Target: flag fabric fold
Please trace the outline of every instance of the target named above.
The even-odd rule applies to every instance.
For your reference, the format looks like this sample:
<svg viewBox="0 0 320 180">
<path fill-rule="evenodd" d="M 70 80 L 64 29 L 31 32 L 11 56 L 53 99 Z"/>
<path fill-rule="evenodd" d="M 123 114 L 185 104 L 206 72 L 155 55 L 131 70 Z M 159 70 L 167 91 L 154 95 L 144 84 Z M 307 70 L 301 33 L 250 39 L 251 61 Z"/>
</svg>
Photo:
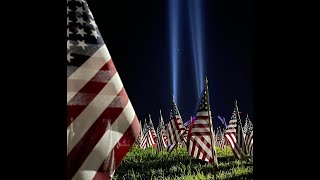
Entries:
<svg viewBox="0 0 320 180">
<path fill-rule="evenodd" d="M 98 179 L 110 179 L 126 154 L 133 145 L 140 132 L 140 124 L 117 71 L 110 54 L 102 38 L 92 14 L 85 0 L 68 0 L 67 3 L 67 111 L 67 179 L 81 180 Z"/>
</svg>

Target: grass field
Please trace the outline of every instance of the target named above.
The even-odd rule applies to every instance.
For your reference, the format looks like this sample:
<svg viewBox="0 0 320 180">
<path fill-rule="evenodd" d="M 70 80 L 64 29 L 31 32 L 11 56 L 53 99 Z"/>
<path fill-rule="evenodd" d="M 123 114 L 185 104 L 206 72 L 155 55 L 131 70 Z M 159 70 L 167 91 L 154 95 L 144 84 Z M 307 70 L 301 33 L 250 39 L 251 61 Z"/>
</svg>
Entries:
<svg viewBox="0 0 320 180">
<path fill-rule="evenodd" d="M 175 150 L 169 155 L 166 151 L 162 151 L 160 154 L 156 154 L 154 149 L 150 148 L 145 150 L 135 147 L 133 147 L 117 169 L 115 174 L 114 179 L 120 180 L 152 180 L 195 180 L 214 179 L 212 172 L 212 165 L 203 161 L 189 157 L 185 148 L 180 147 Z M 249 179 L 253 179 L 253 161 L 252 157 L 246 157 L 241 161 L 235 159 L 230 148 L 228 147 L 224 150 L 217 148 L 218 159 L 219 165 L 219 169 L 216 175 L 216 179 L 222 180 Z"/>
</svg>

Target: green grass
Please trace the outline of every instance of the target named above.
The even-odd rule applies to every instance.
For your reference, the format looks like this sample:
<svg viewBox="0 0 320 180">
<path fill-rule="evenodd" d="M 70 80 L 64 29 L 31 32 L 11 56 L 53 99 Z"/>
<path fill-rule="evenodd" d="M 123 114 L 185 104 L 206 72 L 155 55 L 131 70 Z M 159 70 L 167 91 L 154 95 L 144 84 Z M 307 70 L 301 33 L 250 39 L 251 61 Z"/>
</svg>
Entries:
<svg viewBox="0 0 320 180">
<path fill-rule="evenodd" d="M 113 179 L 120 180 L 199 180 L 214 179 L 212 172 L 212 165 L 206 162 L 189 157 L 185 148 L 180 147 L 175 150 L 169 155 L 166 151 L 162 151 L 160 154 L 156 154 L 154 149 L 150 148 L 142 151 L 139 147 L 133 147 L 127 154 L 125 158 L 117 169 Z M 216 174 L 216 179 L 222 180 L 241 179 L 253 179 L 253 161 L 252 157 L 246 157 L 241 161 L 235 159 L 230 148 L 227 146 L 227 152 L 217 147 L 218 163 L 219 163 L 218 170 Z"/>
</svg>

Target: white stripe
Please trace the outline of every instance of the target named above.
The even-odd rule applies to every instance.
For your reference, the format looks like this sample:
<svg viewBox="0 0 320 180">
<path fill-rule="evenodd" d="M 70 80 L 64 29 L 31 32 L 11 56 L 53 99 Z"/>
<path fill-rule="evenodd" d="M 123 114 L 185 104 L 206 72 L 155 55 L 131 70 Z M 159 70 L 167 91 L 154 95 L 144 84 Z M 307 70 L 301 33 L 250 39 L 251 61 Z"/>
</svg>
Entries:
<svg viewBox="0 0 320 180">
<path fill-rule="evenodd" d="M 200 152 L 198 159 L 202 159 L 203 155 L 203 154 L 204 153 Z"/>
<path fill-rule="evenodd" d="M 238 127 L 237 126 L 237 124 L 229 124 L 228 127 L 227 131 L 230 129 Z"/>
<path fill-rule="evenodd" d="M 148 135 L 148 138 L 147 137 L 148 141 L 147 141 L 148 143 L 147 143 L 147 147 L 150 147 L 152 144 L 150 136 Z M 149 133 L 148 133 L 149 134 Z"/>
<path fill-rule="evenodd" d="M 230 136 L 229 135 L 228 133 L 226 136 L 229 141 L 230 144 L 232 149 L 234 149 L 234 143 Z"/>
<path fill-rule="evenodd" d="M 207 135 L 205 135 L 203 136 L 206 141 L 211 145 L 211 137 Z"/>
<path fill-rule="evenodd" d="M 83 163 L 72 179 L 77 180 L 90 179 L 94 179 L 92 178 L 97 174 L 92 172 L 97 171 L 103 162 L 113 149 L 114 147 L 118 142 L 134 120 L 135 114 L 134 110 L 130 101 L 128 101 L 128 103 L 120 115 L 116 120 L 106 132 L 99 141 Z"/>
<path fill-rule="evenodd" d="M 173 143 L 174 140 L 172 140 L 174 136 L 172 130 L 172 128 L 169 122 L 169 126 L 168 129 L 169 133 L 167 134 L 169 134 L 168 141 L 168 145 L 174 144 Z"/>
<path fill-rule="evenodd" d="M 209 127 L 207 128 L 192 128 L 192 129 L 191 133 L 200 132 L 210 132 L 210 128 Z"/>
<path fill-rule="evenodd" d="M 180 141 L 180 139 L 179 130 L 176 125 L 175 120 L 172 120 L 172 123 L 174 127 L 173 128 L 175 135 L 175 136 L 178 140 L 179 143 Z M 177 142 L 176 141 L 176 143 L 177 143 Z"/>
<path fill-rule="evenodd" d="M 117 72 L 112 79 L 110 81 L 100 92 L 92 101 L 67 128 L 67 136 L 70 128 L 73 125 L 74 130 L 75 134 L 69 142 L 67 137 L 67 153 L 68 155 L 70 152 L 74 147 L 81 139 L 92 125 L 106 108 L 107 108 L 116 96 L 119 93 L 123 86 L 119 76 Z"/>
<path fill-rule="evenodd" d="M 236 133 L 236 129 L 229 129 L 225 132 L 228 133 Z"/>
<path fill-rule="evenodd" d="M 194 125 L 199 124 L 209 125 L 209 121 L 207 120 L 197 119 L 194 121 Z"/>
<path fill-rule="evenodd" d="M 209 116 L 208 113 L 208 111 L 200 111 L 202 112 L 197 112 L 196 116 Z M 209 111 L 210 113 L 211 116 L 211 111 Z"/>
<path fill-rule="evenodd" d="M 195 137 L 194 139 L 196 140 L 197 144 L 199 144 L 204 151 L 211 157 L 212 155 L 212 150 L 207 147 L 200 139 L 199 137 Z M 210 142 L 209 144 L 211 144 Z"/>
<path fill-rule="evenodd" d="M 155 144 L 151 131 L 153 130 L 150 130 L 149 133 L 151 141 L 151 145 L 154 145 Z"/>
<path fill-rule="evenodd" d="M 176 127 L 175 121 L 173 120 L 171 121 L 173 125 L 172 129 L 174 134 L 172 135 L 176 138 L 173 138 L 175 144 L 176 143 L 181 142 L 180 141 L 179 133 Z M 176 141 L 177 138 L 177 142 Z"/>
<path fill-rule="evenodd" d="M 235 144 L 234 143 L 231 139 L 228 133 L 227 136 L 226 134 L 228 141 L 229 139 L 229 144 L 236 154 L 236 155 L 239 159 L 240 155 L 238 151 L 236 147 L 235 149 Z"/>
<path fill-rule="evenodd" d="M 192 156 L 191 151 L 192 153 L 193 141 L 190 140 L 189 142 L 188 153 L 191 157 Z"/>
<path fill-rule="evenodd" d="M 84 86 L 101 68 L 102 67 L 111 59 L 111 57 L 107 48 L 106 45 L 104 45 L 101 47 L 86 61 L 72 74 L 68 77 L 67 82 L 67 102 Z"/>
<path fill-rule="evenodd" d="M 195 146 L 194 152 L 192 156 L 196 158 L 197 158 L 198 150 L 199 150 L 197 146 L 196 147 L 196 143 L 194 146 Z"/>
<path fill-rule="evenodd" d="M 233 142 L 237 143 L 237 140 L 234 134 L 232 134 L 234 133 L 230 134 L 230 136 L 233 140 Z"/>
<path fill-rule="evenodd" d="M 211 158 L 207 155 L 204 160 L 205 161 L 209 162 L 210 160 L 207 158 Z"/>
</svg>

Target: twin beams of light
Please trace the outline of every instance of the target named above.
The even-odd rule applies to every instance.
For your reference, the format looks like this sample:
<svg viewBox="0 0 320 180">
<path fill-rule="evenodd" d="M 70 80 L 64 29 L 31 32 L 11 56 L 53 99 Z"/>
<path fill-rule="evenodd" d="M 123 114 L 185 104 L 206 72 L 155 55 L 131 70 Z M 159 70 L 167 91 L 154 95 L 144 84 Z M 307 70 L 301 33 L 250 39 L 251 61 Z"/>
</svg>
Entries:
<svg viewBox="0 0 320 180">
<path fill-rule="evenodd" d="M 192 49 L 194 66 L 195 70 L 195 78 L 198 98 L 200 96 L 202 91 L 204 87 L 204 70 L 203 36 L 203 29 L 202 14 L 203 10 L 201 0 L 189 0 L 188 5 L 189 16 L 191 32 Z M 172 80 L 173 94 L 175 98 L 176 104 L 179 98 L 178 94 L 179 90 L 178 82 L 178 73 L 179 75 L 178 66 L 180 61 L 178 57 L 179 41 L 179 37 L 180 29 L 184 31 L 186 30 L 179 28 L 179 9 L 180 7 L 179 0 L 169 0 L 169 13 L 170 49 L 170 54 L 172 69 Z"/>
<path fill-rule="evenodd" d="M 178 31 L 179 23 L 178 19 L 179 15 L 179 1 L 177 0 L 169 0 L 169 20 L 170 26 L 169 24 L 170 38 L 170 48 L 172 71 L 172 80 L 173 94 L 175 98 L 176 104 L 178 100 L 178 53 L 178 46 L 179 38 Z"/>
<path fill-rule="evenodd" d="M 203 29 L 202 14 L 203 10 L 201 0 L 189 0 L 189 17 L 191 29 L 191 33 L 193 58 L 194 62 L 195 74 L 197 90 L 197 97 L 200 97 L 202 91 L 204 87 L 204 73 L 205 73 L 203 69 L 204 68 L 203 37 Z"/>
</svg>

